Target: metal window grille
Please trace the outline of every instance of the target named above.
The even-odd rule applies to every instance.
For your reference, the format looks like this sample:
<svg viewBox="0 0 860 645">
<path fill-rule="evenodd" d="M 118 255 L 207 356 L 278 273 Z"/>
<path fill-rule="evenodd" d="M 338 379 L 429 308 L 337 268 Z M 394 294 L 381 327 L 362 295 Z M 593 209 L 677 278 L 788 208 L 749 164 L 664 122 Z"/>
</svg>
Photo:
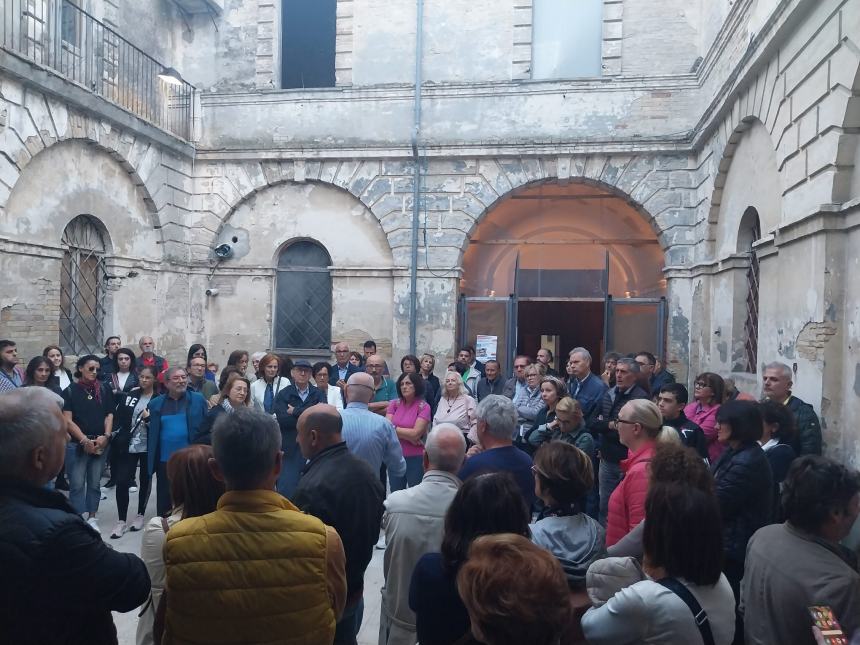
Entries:
<svg viewBox="0 0 860 645">
<path fill-rule="evenodd" d="M 756 252 L 750 245 L 749 254 L 749 266 L 747 272 L 747 281 L 748 289 L 746 301 L 746 318 L 744 328 L 744 344 L 746 367 L 746 371 L 750 373 L 757 373 L 757 362 L 759 315 L 759 264 Z M 761 237 L 759 224 L 757 220 L 753 226 L 752 237 L 752 243 Z"/>
<path fill-rule="evenodd" d="M 332 297 L 332 281 L 329 268 L 331 263 L 329 255 L 323 247 L 313 241 L 299 241 L 284 249 L 280 254 L 277 272 L 275 330 L 275 346 L 280 349 L 329 349 L 331 344 Z"/>
<path fill-rule="evenodd" d="M 77 355 L 96 352 L 101 348 L 105 311 L 106 270 L 105 265 L 105 243 L 96 220 L 89 215 L 80 215 L 70 222 L 63 233 L 62 244 L 64 248 L 61 273 L 60 306 L 60 344 L 65 353 Z"/>
<path fill-rule="evenodd" d="M 175 86 L 158 78 L 165 66 L 133 45 L 118 33 L 68 0 L 3 0 L 0 4 L 0 47 L 50 69 L 160 128 L 186 140 L 191 138 L 193 114 L 193 86 L 184 82 Z"/>
</svg>

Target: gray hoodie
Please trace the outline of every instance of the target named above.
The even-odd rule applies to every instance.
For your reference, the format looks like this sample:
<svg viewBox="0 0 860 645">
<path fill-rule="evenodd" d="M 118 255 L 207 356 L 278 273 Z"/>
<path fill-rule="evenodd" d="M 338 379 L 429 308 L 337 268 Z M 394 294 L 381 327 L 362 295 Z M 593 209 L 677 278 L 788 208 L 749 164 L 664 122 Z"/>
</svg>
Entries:
<svg viewBox="0 0 860 645">
<path fill-rule="evenodd" d="M 559 517 L 550 516 L 530 525 L 533 543 L 548 550 L 558 559 L 564 570 L 571 589 L 584 589 L 586 571 L 593 562 L 605 556 L 605 531 L 599 523 L 584 513 L 577 513 L 576 515 Z"/>
</svg>

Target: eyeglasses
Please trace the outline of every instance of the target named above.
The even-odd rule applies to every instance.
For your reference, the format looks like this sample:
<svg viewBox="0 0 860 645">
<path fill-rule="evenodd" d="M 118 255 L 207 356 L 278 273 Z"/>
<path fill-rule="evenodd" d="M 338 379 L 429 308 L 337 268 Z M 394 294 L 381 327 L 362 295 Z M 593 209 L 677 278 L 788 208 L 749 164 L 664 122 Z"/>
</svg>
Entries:
<svg viewBox="0 0 860 645">
<path fill-rule="evenodd" d="M 634 421 L 629 420 L 625 420 L 620 418 L 611 419 L 617 424 L 620 423 L 634 425 L 639 423 Z"/>
<path fill-rule="evenodd" d="M 547 475 L 538 469 L 536 466 L 532 465 L 531 470 L 533 473 L 543 477 L 547 479 L 549 479 Z"/>
<path fill-rule="evenodd" d="M 706 383 L 701 381 L 698 381 L 694 383 L 694 387 L 702 389 L 710 386 Z"/>
<path fill-rule="evenodd" d="M 89 372 L 94 372 L 98 371 L 98 367 L 94 366 L 92 366 L 85 368 L 84 371 Z"/>
</svg>

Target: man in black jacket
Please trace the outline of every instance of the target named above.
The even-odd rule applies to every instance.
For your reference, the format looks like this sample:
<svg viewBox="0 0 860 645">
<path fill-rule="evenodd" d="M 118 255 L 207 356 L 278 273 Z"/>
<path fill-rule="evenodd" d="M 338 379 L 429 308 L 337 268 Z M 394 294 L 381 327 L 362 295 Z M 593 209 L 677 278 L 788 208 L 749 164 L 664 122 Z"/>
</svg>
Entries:
<svg viewBox="0 0 860 645">
<path fill-rule="evenodd" d="M 500 365 L 498 361 L 494 360 L 488 360 L 484 365 L 485 375 L 479 378 L 477 382 L 476 389 L 477 401 L 479 402 L 489 394 L 503 395 L 505 384 L 504 378 L 500 376 Z"/>
<path fill-rule="evenodd" d="M 300 359 L 295 362 L 291 372 L 292 384 L 280 390 L 275 398 L 273 408 L 282 434 L 283 466 L 277 487 L 279 493 L 291 500 L 305 462 L 296 442 L 298 419 L 304 411 L 315 405 L 326 402 L 326 395 L 310 382 L 312 370 L 310 362 L 304 359 Z"/>
<path fill-rule="evenodd" d="M 296 506 L 336 529 L 343 543 L 346 556 L 347 602 L 342 618 L 337 625 L 334 643 L 355 645 L 363 611 L 363 583 L 365 571 L 372 557 L 373 547 L 377 540 L 384 507 L 385 492 L 378 476 L 365 461 L 351 454 L 342 438 L 342 417 L 332 405 L 321 404 L 305 412 L 298 421 L 298 442 L 303 456 L 309 460 L 305 466 L 293 499 Z"/>
<path fill-rule="evenodd" d="M 61 412 L 61 399 L 46 388 L 24 388 L 0 396 L 0 560 L 2 567 L 0 578 L 0 641 L 17 645 L 66 644 L 97 645 L 118 643 L 111 611 L 128 612 L 144 603 L 150 593 L 150 580 L 143 562 L 134 555 L 116 552 L 104 544 L 100 536 L 70 506 L 63 495 L 45 488 L 62 466 L 68 437 Z"/>
<path fill-rule="evenodd" d="M 778 362 L 773 362 L 765 366 L 762 378 L 764 398 L 776 401 L 788 407 L 794 416 L 797 431 L 795 440 L 792 445 L 798 457 L 807 454 L 822 455 L 822 434 L 819 420 L 812 406 L 791 393 L 792 381 L 792 370 L 788 365 Z"/>
<path fill-rule="evenodd" d="M 627 448 L 620 443 L 618 431 L 618 413 L 626 402 L 636 399 L 650 399 L 649 394 L 636 384 L 641 367 L 635 360 L 628 358 L 619 358 L 615 370 L 616 385 L 607 391 L 600 404 L 600 414 L 588 425 L 588 430 L 599 442 L 599 453 L 600 461 L 598 475 L 599 497 L 599 522 L 605 526 L 608 512 L 608 503 L 610 495 L 620 482 L 623 476 L 620 465 L 621 461 L 627 458 Z"/>
<path fill-rule="evenodd" d="M 693 449 L 704 459 L 708 458 L 707 440 L 701 427 L 688 419 L 684 412 L 684 407 L 688 402 L 688 389 L 680 383 L 669 383 L 662 386 L 657 397 L 657 404 L 663 417 L 664 424 L 673 427 L 678 433 L 684 445 Z"/>
</svg>

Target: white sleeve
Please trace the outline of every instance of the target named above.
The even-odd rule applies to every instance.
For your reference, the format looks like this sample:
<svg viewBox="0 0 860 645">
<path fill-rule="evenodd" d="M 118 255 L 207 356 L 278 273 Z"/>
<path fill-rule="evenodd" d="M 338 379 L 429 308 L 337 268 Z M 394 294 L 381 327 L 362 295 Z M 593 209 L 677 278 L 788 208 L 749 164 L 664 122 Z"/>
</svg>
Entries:
<svg viewBox="0 0 860 645">
<path fill-rule="evenodd" d="M 581 624 L 585 636 L 590 645 L 621 645 L 640 642 L 647 631 L 650 619 L 650 612 L 645 601 L 637 588 L 642 582 L 617 592 L 604 606 L 590 608 L 582 617 Z"/>
</svg>

